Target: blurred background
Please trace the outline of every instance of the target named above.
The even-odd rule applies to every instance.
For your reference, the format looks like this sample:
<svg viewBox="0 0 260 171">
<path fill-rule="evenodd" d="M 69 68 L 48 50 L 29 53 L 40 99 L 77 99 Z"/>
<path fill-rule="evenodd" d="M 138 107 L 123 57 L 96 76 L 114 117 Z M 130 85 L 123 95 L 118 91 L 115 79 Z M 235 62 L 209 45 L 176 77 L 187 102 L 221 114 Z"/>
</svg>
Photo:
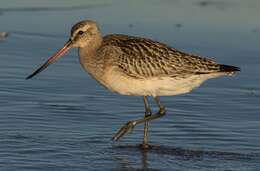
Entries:
<svg viewBox="0 0 260 171">
<path fill-rule="evenodd" d="M 0 164 L 1 170 L 171 170 L 255 170 L 259 169 L 260 141 L 260 98 L 260 66 L 259 51 L 260 31 L 260 0 L 254 0 L 139 0 L 128 1 L 116 0 L 47 0 L 43 1 L 33 0 L 2 0 L 0 8 Z M 137 126 L 133 132 L 125 137 L 119 142 L 111 142 L 111 136 L 127 121 L 143 117 L 144 109 L 141 97 L 132 97 L 117 95 L 106 90 L 84 72 L 78 61 L 77 50 L 73 50 L 63 58 L 36 77 L 31 80 L 24 79 L 67 41 L 70 33 L 70 28 L 77 22 L 85 19 L 97 20 L 104 35 L 118 33 L 146 37 L 165 43 L 180 50 L 214 59 L 221 63 L 238 66 L 242 71 L 233 77 L 224 77 L 208 81 L 191 93 L 173 97 L 161 97 L 162 102 L 166 105 L 168 113 L 164 118 L 151 123 L 150 140 L 153 148 L 149 151 L 145 152 L 138 149 L 137 145 L 142 142 L 143 126 Z"/>
</svg>

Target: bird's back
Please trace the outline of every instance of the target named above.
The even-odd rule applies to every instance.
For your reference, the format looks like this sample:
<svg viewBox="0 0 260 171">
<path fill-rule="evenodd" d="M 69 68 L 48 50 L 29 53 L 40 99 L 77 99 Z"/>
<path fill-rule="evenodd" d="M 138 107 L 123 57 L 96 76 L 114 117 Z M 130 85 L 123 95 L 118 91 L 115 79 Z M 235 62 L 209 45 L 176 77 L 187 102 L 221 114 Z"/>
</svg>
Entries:
<svg viewBox="0 0 260 171">
<path fill-rule="evenodd" d="M 103 42 L 103 46 L 107 46 L 112 47 L 117 50 L 121 52 L 116 57 L 114 64 L 123 72 L 128 75 L 136 78 L 159 77 L 167 76 L 174 77 L 184 77 L 192 75 L 201 74 L 207 74 L 221 72 L 225 73 L 229 73 L 234 72 L 240 70 L 236 67 L 218 64 L 213 60 L 190 54 L 182 52 L 170 47 L 165 44 L 148 39 L 131 36 L 123 35 L 109 35 L 104 37 Z"/>
</svg>

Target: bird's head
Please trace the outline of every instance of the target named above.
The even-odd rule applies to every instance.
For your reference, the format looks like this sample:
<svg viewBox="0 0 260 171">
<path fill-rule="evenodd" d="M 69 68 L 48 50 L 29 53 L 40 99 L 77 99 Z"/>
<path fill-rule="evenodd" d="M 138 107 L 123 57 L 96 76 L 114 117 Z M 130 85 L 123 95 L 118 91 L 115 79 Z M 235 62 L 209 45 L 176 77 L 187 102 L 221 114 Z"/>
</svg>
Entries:
<svg viewBox="0 0 260 171">
<path fill-rule="evenodd" d="M 46 68 L 51 64 L 58 60 L 58 59 L 64 55 L 72 48 L 82 48 L 86 47 L 93 48 L 97 46 L 98 46 L 102 39 L 101 34 L 98 27 L 96 22 L 94 21 L 89 20 L 86 20 L 79 22 L 74 25 L 71 30 L 71 34 L 69 39 L 61 49 L 52 56 L 40 67 L 34 72 L 25 79 L 29 79 L 31 78 L 42 71 Z"/>
<path fill-rule="evenodd" d="M 98 27 L 96 21 L 86 20 L 84 21 L 79 22 L 72 27 L 71 32 L 70 40 L 72 44 L 72 47 L 78 47 L 82 48 L 87 46 L 91 46 L 96 43 L 98 38 L 99 39 L 101 35 L 100 36 L 100 31 Z"/>
</svg>

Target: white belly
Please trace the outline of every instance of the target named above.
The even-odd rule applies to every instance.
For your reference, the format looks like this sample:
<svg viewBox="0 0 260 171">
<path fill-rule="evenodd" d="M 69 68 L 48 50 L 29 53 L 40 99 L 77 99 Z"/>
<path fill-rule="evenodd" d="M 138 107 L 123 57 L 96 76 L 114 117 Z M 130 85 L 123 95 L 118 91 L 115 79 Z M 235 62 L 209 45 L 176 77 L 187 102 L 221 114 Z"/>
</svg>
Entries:
<svg viewBox="0 0 260 171">
<path fill-rule="evenodd" d="M 190 92 L 192 90 L 202 84 L 205 80 L 223 75 L 223 73 L 213 74 L 194 75 L 187 78 L 178 78 L 178 79 L 170 77 L 164 77 L 141 79 L 136 79 L 120 74 L 119 73 L 112 70 L 111 70 L 105 74 L 105 87 L 114 92 L 125 95 L 146 96 L 169 96 L 181 94 Z"/>
</svg>

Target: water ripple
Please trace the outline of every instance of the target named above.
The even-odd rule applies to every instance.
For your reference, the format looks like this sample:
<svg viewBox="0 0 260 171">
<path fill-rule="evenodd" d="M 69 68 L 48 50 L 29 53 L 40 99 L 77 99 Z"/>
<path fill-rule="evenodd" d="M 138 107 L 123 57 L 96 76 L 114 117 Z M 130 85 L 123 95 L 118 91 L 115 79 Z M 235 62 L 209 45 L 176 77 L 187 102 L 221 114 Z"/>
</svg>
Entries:
<svg viewBox="0 0 260 171">
<path fill-rule="evenodd" d="M 182 148 L 156 145 L 150 145 L 149 149 L 143 150 L 140 146 L 140 145 L 116 145 L 112 148 L 119 150 L 124 150 L 129 151 L 136 150 L 140 150 L 144 152 L 154 153 L 162 155 L 168 155 L 182 157 L 186 159 L 198 159 L 213 158 L 217 158 L 225 160 L 254 160 L 256 161 L 260 159 L 260 155 L 258 154 L 250 153 L 252 154 L 247 154 L 231 152 L 217 151 L 206 151 L 191 149 L 186 149 Z"/>
</svg>

